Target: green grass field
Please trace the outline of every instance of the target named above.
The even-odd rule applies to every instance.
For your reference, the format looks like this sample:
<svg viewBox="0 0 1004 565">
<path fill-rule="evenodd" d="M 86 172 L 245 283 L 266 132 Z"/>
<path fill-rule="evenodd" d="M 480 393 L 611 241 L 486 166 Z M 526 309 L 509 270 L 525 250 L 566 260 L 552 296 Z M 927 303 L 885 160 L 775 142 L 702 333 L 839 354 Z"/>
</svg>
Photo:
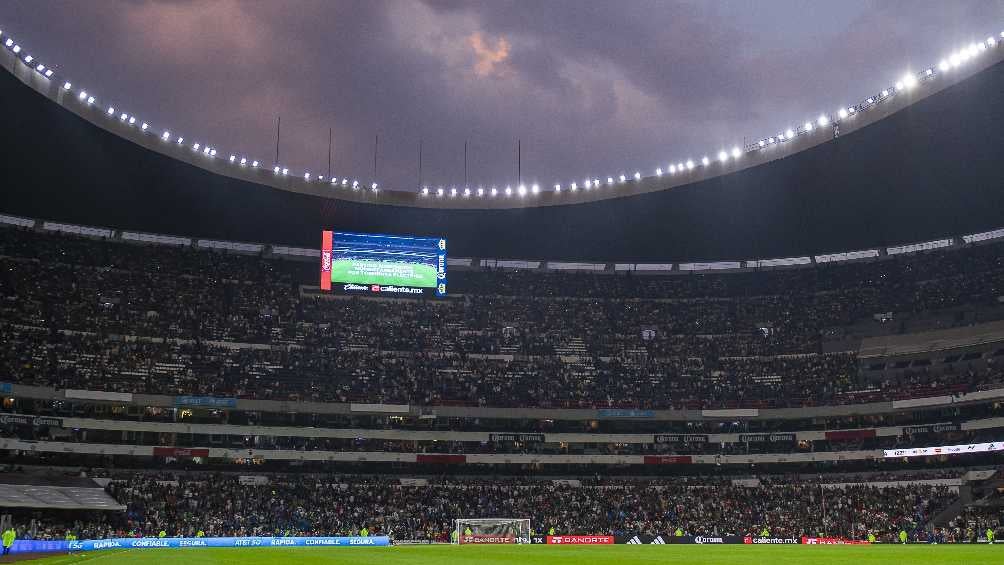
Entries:
<svg viewBox="0 0 1004 565">
<path fill-rule="evenodd" d="M 579 565 L 627 565 L 682 564 L 705 565 L 767 563 L 771 565 L 840 564 L 862 565 L 895 563 L 899 565 L 1004 564 L 1004 545 L 993 546 L 981 545 L 835 546 L 773 546 L 618 545 L 614 546 L 481 546 L 477 547 L 437 546 L 406 546 L 379 548 L 299 548 L 134 549 L 118 551 L 98 551 L 85 554 L 55 556 L 30 563 L 42 565 L 68 565 L 77 563 L 146 565 L 183 563 L 187 565 L 218 565 L 231 564 L 274 565 L 282 563 L 374 565 Z"/>
<path fill-rule="evenodd" d="M 378 284 L 384 286 L 388 285 L 433 288 L 437 285 L 437 269 L 431 265 L 373 261 L 343 260 L 334 260 L 331 267 L 331 279 L 333 283 Z"/>
</svg>

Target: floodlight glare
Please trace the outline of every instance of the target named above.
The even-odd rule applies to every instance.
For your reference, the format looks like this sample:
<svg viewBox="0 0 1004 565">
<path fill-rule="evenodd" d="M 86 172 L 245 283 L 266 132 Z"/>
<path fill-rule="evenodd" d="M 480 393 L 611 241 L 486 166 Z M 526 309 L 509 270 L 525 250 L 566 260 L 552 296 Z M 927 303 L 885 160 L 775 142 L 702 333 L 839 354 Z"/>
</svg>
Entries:
<svg viewBox="0 0 1004 565">
<path fill-rule="evenodd" d="M 208 155 L 210 151 L 210 147 L 208 146 L 206 146 L 205 148 L 204 146 L 203 153 L 206 155 Z"/>
<path fill-rule="evenodd" d="M 273 170 L 275 174 L 278 174 L 280 172 L 280 168 L 279 166 L 275 166 Z"/>
<path fill-rule="evenodd" d="M 125 121 L 128 117 L 128 115 L 126 113 L 122 113 L 120 116 L 120 120 Z M 199 144 L 195 144 L 195 148 L 197 149 L 199 148 Z"/>
<path fill-rule="evenodd" d="M 144 121 L 141 125 L 141 129 L 142 131 L 146 131 L 148 128 L 149 127 L 147 123 L 145 122 Z"/>
<path fill-rule="evenodd" d="M 587 189 L 591 188 L 592 184 L 591 180 L 590 179 L 586 179 L 584 182 L 584 185 L 586 189 Z"/>
<path fill-rule="evenodd" d="M 136 120 L 135 117 L 130 117 L 129 120 L 129 124 L 131 125 L 135 124 Z"/>
<path fill-rule="evenodd" d="M 370 189 L 371 187 L 371 191 L 376 192 L 378 191 L 378 184 L 376 183 L 372 183 Z"/>
<path fill-rule="evenodd" d="M 881 94 L 883 98 L 889 96 L 889 91 L 885 89 L 883 89 Z"/>
<path fill-rule="evenodd" d="M 454 186 L 454 188 L 451 188 L 451 192 L 450 195 L 451 197 L 455 197 L 457 194 L 457 190 Z"/>
<path fill-rule="evenodd" d="M 441 187 L 437 189 L 437 196 L 442 197 L 444 194 L 444 189 Z"/>
<path fill-rule="evenodd" d="M 247 159 L 242 157 L 239 164 L 242 166 L 245 166 L 247 162 Z"/>
<path fill-rule="evenodd" d="M 518 192 L 520 196 L 525 196 L 526 192 L 526 187 L 522 184 L 518 186 Z"/>
<path fill-rule="evenodd" d="M 944 60 L 943 60 L 939 62 L 938 67 L 940 71 L 945 72 L 949 70 L 949 65 L 948 61 Z"/>
<path fill-rule="evenodd" d="M 180 146 L 184 141 L 184 138 L 180 136 L 179 136 L 177 140 L 177 142 Z"/>
<path fill-rule="evenodd" d="M 929 68 L 925 70 L 925 75 L 928 76 L 932 76 L 933 74 L 933 69 Z"/>
<path fill-rule="evenodd" d="M 87 95 L 87 92 L 82 90 L 78 96 L 78 99 L 82 101 L 86 99 Z"/>
<path fill-rule="evenodd" d="M 555 184 L 554 187 L 554 191 L 556 192 L 560 192 L 561 190 L 561 185 L 559 184 Z"/>
<path fill-rule="evenodd" d="M 304 175 L 304 179 L 305 181 L 309 181 L 311 176 L 309 172 L 305 172 Z M 231 160 L 233 160 L 233 157 L 231 157 Z"/>
<path fill-rule="evenodd" d="M 492 187 L 490 194 L 491 197 L 495 197 L 497 194 L 497 189 L 494 187 Z"/>
<path fill-rule="evenodd" d="M 230 155 L 229 158 L 229 162 L 233 163 L 234 162 L 236 158 L 235 155 Z"/>
<path fill-rule="evenodd" d="M 423 187 L 421 191 L 421 193 L 423 196 L 427 196 L 428 194 L 428 189 L 427 187 Z"/>
<path fill-rule="evenodd" d="M 908 74 L 904 76 L 902 81 L 905 87 L 909 89 L 913 88 L 917 83 L 916 76 L 912 74 Z"/>
<path fill-rule="evenodd" d="M 477 193 L 478 197 L 482 197 L 484 194 L 484 190 L 481 186 L 477 189 Z"/>
<path fill-rule="evenodd" d="M 536 184 L 533 184 L 531 188 L 531 192 L 534 194 L 538 194 L 539 192 L 539 185 L 535 183 Z"/>
<path fill-rule="evenodd" d="M 682 172 L 684 168 L 684 164 L 681 162 L 676 165 L 677 171 Z"/>
<path fill-rule="evenodd" d="M 170 139 L 170 133 L 169 131 L 165 131 L 162 135 L 162 139 L 166 141 Z"/>
<path fill-rule="evenodd" d="M 692 170 L 694 167 L 695 166 L 693 161 L 691 160 L 687 160 L 686 163 L 686 167 L 688 170 Z"/>
<path fill-rule="evenodd" d="M 718 156 L 719 160 L 723 162 L 727 161 L 728 157 L 728 154 L 723 150 L 719 152 Z"/>
<path fill-rule="evenodd" d="M 469 188 L 465 188 L 464 191 L 464 195 L 465 197 L 469 197 L 471 193 L 470 189 Z"/>
<path fill-rule="evenodd" d="M 852 107 L 849 108 L 848 111 L 849 114 L 853 114 L 856 112 L 856 108 L 852 106 Z"/>
<path fill-rule="evenodd" d="M 656 171 L 656 175 L 660 177 L 663 175 L 663 171 L 661 168 L 657 168 Z"/>
<path fill-rule="evenodd" d="M 255 167 L 255 169 L 258 165 L 258 161 L 256 160 L 255 159 L 252 163 L 252 167 Z"/>
<path fill-rule="evenodd" d="M 66 90 L 70 90 L 72 86 L 72 83 L 68 82 L 64 82 L 63 89 Z"/>
<path fill-rule="evenodd" d="M 288 174 L 288 168 L 283 168 L 282 171 L 282 173 L 284 176 Z"/>
<path fill-rule="evenodd" d="M 773 137 L 769 137 L 768 139 L 768 143 L 771 144 L 775 143 L 775 138 Z"/>
<path fill-rule="evenodd" d="M 611 186 L 614 182 L 614 179 L 611 177 L 607 177 L 607 184 L 611 184 Z"/>
<path fill-rule="evenodd" d="M 794 132 L 793 130 L 789 128 L 784 132 L 785 139 L 790 139 L 794 136 Z"/>
<path fill-rule="evenodd" d="M 570 186 L 570 188 L 572 191 L 576 191 L 577 189 L 577 183 L 573 182 L 572 182 Z"/>
<path fill-rule="evenodd" d="M 94 103 L 95 99 L 93 96 L 91 96 L 87 98 L 87 104 L 89 105 Z"/>
<path fill-rule="evenodd" d="M 826 126 L 829 122 L 829 121 L 828 117 L 824 115 L 820 115 L 818 119 L 817 120 L 818 126 L 822 127 Z"/>
<path fill-rule="evenodd" d="M 874 102 L 874 98 L 870 97 L 869 97 L 866 102 L 869 104 L 873 104 Z"/>
<path fill-rule="evenodd" d="M 838 112 L 838 117 L 842 119 L 847 117 L 848 113 L 846 109 L 844 108 L 840 108 Z"/>
<path fill-rule="evenodd" d="M 813 127 L 812 123 L 810 122 L 806 122 L 803 126 L 803 130 L 807 132 L 808 132 L 812 131 Z"/>
<path fill-rule="evenodd" d="M 109 107 L 107 112 L 109 116 L 110 115 L 114 115 L 115 111 L 115 108 L 113 107 Z"/>
<path fill-rule="evenodd" d="M 704 166 L 708 166 L 710 162 L 709 158 L 706 156 L 704 156 L 701 161 Z"/>
<path fill-rule="evenodd" d="M 738 146 L 734 146 L 731 151 L 731 154 L 734 159 L 738 159 L 741 155 L 741 152 Z"/>
<path fill-rule="evenodd" d="M 623 174 L 619 176 L 619 179 L 621 183 L 625 182 L 626 178 Z"/>
<path fill-rule="evenodd" d="M 766 141 L 762 139 L 758 142 L 759 147 L 761 148 L 765 147 L 766 143 Z"/>
<path fill-rule="evenodd" d="M 640 172 L 638 172 L 636 171 L 633 176 L 636 181 L 641 179 L 641 177 Z"/>
<path fill-rule="evenodd" d="M 507 186 L 505 190 L 506 197 L 507 196 L 511 196 L 512 194 L 512 190 L 511 186 Z"/>
<path fill-rule="evenodd" d="M 669 170 L 670 174 L 675 174 L 677 169 L 676 165 L 670 165 Z"/>
<path fill-rule="evenodd" d="M 895 90 L 898 91 L 903 90 L 904 86 L 904 83 L 901 81 L 897 81 L 895 85 Z"/>
</svg>

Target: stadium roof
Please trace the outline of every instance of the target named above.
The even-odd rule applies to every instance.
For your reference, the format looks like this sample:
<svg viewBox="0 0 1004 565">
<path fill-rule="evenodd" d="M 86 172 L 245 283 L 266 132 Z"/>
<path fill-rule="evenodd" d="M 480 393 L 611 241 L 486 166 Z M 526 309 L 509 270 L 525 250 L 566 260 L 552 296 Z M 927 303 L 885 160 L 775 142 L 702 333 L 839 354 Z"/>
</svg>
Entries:
<svg viewBox="0 0 1004 565">
<path fill-rule="evenodd" d="M 333 184 L 254 163 L 188 139 L 183 141 L 127 113 L 104 107 L 94 92 L 68 81 L 6 47 L 0 58 L 9 73 L 0 76 L 0 89 L 11 108 L 9 136 L 5 136 L 3 174 L 9 185 L 0 200 L 0 211 L 64 221 L 197 236 L 314 245 L 322 228 L 448 236 L 455 255 L 474 257 L 531 257 L 624 261 L 785 257 L 941 238 L 996 228 L 1004 201 L 1000 189 L 1004 105 L 996 94 L 1004 85 L 1004 47 L 999 41 L 982 43 L 965 61 L 926 69 L 854 105 L 795 130 L 791 141 L 760 140 L 671 174 L 668 164 L 660 176 L 611 177 L 562 188 L 504 192 L 479 198 L 444 189 L 443 196 L 370 188 L 346 179 Z"/>
</svg>

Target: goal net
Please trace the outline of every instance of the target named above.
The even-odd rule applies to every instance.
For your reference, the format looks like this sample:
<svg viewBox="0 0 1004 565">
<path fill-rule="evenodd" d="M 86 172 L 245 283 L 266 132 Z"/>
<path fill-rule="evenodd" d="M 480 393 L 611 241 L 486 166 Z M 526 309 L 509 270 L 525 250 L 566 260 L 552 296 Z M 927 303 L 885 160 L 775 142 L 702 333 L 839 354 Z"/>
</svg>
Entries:
<svg viewBox="0 0 1004 565">
<path fill-rule="evenodd" d="M 455 543 L 464 544 L 530 544 L 530 519 L 506 518 L 492 518 L 490 519 L 459 519 L 455 521 L 456 530 Z"/>
</svg>

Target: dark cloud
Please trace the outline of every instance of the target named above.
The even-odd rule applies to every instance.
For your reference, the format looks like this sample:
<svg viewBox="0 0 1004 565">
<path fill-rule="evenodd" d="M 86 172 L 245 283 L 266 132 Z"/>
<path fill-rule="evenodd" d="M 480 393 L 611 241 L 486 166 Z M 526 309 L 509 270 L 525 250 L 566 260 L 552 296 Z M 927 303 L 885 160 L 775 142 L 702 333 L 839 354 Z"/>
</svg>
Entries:
<svg viewBox="0 0 1004 565">
<path fill-rule="evenodd" d="M 1004 1 L 962 1 L 730 2 L 633 0 L 622 2 L 576 0 L 463 2 L 214 0 L 61 2 L 10 0 L 0 5 L 0 24 L 43 58 L 109 102 L 154 124 L 270 163 L 273 158 L 275 117 L 282 115 L 282 163 L 322 174 L 327 167 L 328 128 L 334 131 L 334 171 L 366 180 L 372 176 L 374 136 L 380 135 L 379 179 L 387 186 L 411 188 L 417 184 L 417 147 L 424 140 L 424 180 L 431 184 L 463 183 L 463 141 L 469 140 L 471 183 L 514 183 L 516 139 L 522 139 L 524 179 L 548 184 L 638 169 L 649 174 L 655 167 L 743 142 L 743 138 L 765 135 L 855 100 L 894 81 L 904 71 L 928 65 L 957 46 L 994 31 L 1004 20 Z"/>
</svg>

